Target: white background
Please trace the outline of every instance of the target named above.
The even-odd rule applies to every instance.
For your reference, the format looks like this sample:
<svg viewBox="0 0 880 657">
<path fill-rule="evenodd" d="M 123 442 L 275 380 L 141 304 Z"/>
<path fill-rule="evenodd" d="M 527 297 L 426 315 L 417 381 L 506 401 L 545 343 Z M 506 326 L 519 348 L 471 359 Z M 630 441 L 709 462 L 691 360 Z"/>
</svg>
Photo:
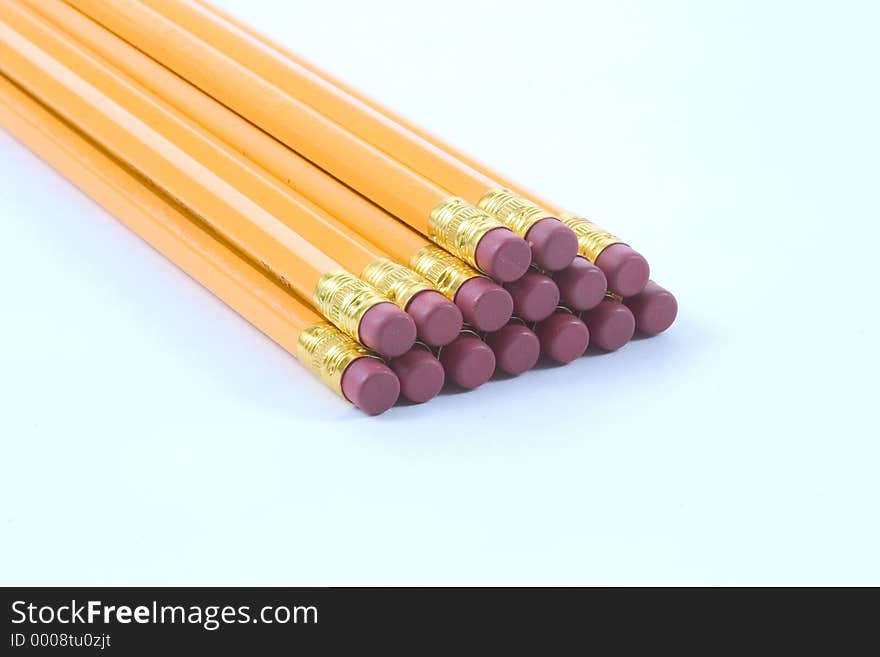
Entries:
<svg viewBox="0 0 880 657">
<path fill-rule="evenodd" d="M 874 3 L 728 2 L 344 2 L 225 1 L 220 4 L 388 104 L 561 204 L 595 218 L 650 256 L 656 280 L 676 292 L 682 310 L 674 328 L 657 339 L 636 341 L 613 355 L 585 357 L 565 368 L 548 367 L 465 394 L 447 393 L 427 405 L 399 407 L 379 418 L 365 418 L 318 384 L 292 358 L 189 279 L 5 133 L 0 133 L 0 436 L 0 584 L 43 584 L 880 584 L 878 512 L 877 343 L 878 156 L 877 11 Z"/>
</svg>

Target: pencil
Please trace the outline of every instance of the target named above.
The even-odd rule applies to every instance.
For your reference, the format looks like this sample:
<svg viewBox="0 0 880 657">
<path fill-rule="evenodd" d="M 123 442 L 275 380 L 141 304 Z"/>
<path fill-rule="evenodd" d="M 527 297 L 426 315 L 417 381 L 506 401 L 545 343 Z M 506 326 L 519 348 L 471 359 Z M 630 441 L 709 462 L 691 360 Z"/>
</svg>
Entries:
<svg viewBox="0 0 880 657">
<path fill-rule="evenodd" d="M 624 297 L 636 294 L 646 285 L 650 271 L 647 261 L 640 254 L 613 235 L 587 219 L 566 211 L 486 166 L 378 102 L 283 46 L 269 39 L 256 30 L 205 0 L 193 0 L 202 14 L 212 14 L 226 29 L 235 28 L 318 79 L 330 85 L 419 138 L 424 142 L 507 189 L 547 210 L 574 230 L 579 236 L 579 253 L 604 271 L 609 289 L 613 292 Z M 588 274 L 591 281 L 595 283 L 595 274 Z M 189 15 L 195 14 L 195 10 L 190 10 Z M 576 289 L 572 292 L 575 297 L 578 293 Z"/>
<path fill-rule="evenodd" d="M 235 60 L 146 6 L 131 0 L 70 0 L 71 4 L 270 134 L 460 258 L 501 282 L 516 280 L 527 270 L 532 260 L 528 244 L 491 215 L 437 185 L 253 72 Z"/>
<path fill-rule="evenodd" d="M 196 4 L 182 0 L 144 0 L 146 4 L 187 31 L 231 56 L 259 76 L 294 96 L 348 130 L 438 185 L 493 214 L 518 234 L 529 242 L 534 262 L 545 270 L 557 270 L 568 266 L 577 253 L 578 243 L 573 232 L 544 209 L 504 189 L 495 181 L 447 154 L 321 78 L 262 44 L 223 19 Z"/>
<path fill-rule="evenodd" d="M 180 207 L 161 197 L 142 180 L 7 79 L 0 75 L 0 124 L 166 257 L 296 358 L 326 385 L 369 414 L 378 414 L 389 408 L 397 399 L 399 383 L 389 368 L 360 345 L 320 318 L 317 314 L 211 235 Z"/>
<path fill-rule="evenodd" d="M 372 203 L 209 96 L 61 0 L 27 0 L 27 4 L 36 12 L 101 58 L 146 88 L 270 173 L 285 184 L 381 249 L 394 260 L 407 264 L 458 305 L 467 323 L 484 332 L 499 330 L 510 319 L 514 304 L 510 294 L 400 222 Z M 367 277 L 367 281 L 382 290 L 381 282 Z M 378 268 L 371 268 L 367 275 L 378 272 Z"/>
<path fill-rule="evenodd" d="M 0 23 L 0 49 L 3 73 L 81 130 L 90 135 L 114 155 L 134 166 L 143 177 L 185 205 L 216 233 L 291 290 L 308 299 L 341 330 L 384 356 L 400 356 L 412 346 L 416 331 L 411 318 L 321 250 L 236 189 L 179 146 L 153 129 L 148 122 L 164 118 L 154 113 L 146 121 L 132 114 L 115 99 L 134 97 L 118 84 L 90 58 L 63 43 L 59 36 L 21 8 L 3 0 L 4 14 Z M 116 98 L 96 87 L 70 66 L 90 73 L 100 71 Z"/>
</svg>

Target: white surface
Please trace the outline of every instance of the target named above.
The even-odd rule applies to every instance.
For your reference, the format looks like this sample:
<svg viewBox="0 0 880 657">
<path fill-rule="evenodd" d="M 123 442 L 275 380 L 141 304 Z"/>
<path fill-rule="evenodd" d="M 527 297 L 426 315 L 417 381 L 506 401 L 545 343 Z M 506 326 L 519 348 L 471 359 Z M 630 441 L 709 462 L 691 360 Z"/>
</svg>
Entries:
<svg viewBox="0 0 880 657">
<path fill-rule="evenodd" d="M 702 3 L 446 2 L 434 7 L 396 1 L 290 3 L 227 0 L 220 3 L 317 62 L 564 205 L 595 217 L 649 255 L 657 280 L 677 293 L 682 313 L 670 333 L 559 369 L 543 369 L 466 394 L 446 394 L 427 405 L 397 408 L 378 419 L 364 418 L 321 387 L 289 356 L 171 265 L 10 137 L 0 132 L 0 369 L 0 511 L 1 584 L 880 584 L 878 512 L 877 345 L 878 154 L 877 11 L 873 3 Z M 458 102 L 489 90 L 484 102 Z"/>
</svg>

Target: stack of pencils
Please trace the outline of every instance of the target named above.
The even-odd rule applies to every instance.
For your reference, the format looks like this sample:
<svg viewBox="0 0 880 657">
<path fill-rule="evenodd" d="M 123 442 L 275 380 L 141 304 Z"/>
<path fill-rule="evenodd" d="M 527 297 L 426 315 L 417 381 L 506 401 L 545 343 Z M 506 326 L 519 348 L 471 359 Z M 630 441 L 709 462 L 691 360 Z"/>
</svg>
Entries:
<svg viewBox="0 0 880 657">
<path fill-rule="evenodd" d="M 545 202 L 201 0 L 0 0 L 0 121 L 11 132 L 170 259 L 296 357 L 327 385 L 368 414 L 385 412 L 401 396 L 415 402 L 429 401 L 447 382 L 470 390 L 488 381 L 496 370 L 515 376 L 535 366 L 541 355 L 563 364 L 582 356 L 588 346 L 614 352 L 639 333 L 654 336 L 670 327 L 678 311 L 674 296 L 649 279 L 649 264 L 638 252 L 594 223 Z"/>
</svg>

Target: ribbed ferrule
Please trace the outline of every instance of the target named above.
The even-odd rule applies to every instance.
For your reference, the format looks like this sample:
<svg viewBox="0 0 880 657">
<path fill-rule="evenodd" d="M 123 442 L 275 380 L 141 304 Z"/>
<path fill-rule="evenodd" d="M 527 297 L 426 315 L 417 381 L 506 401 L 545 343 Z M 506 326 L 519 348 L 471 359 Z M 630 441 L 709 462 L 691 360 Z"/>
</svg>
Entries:
<svg viewBox="0 0 880 657">
<path fill-rule="evenodd" d="M 506 227 L 502 222 L 485 211 L 457 197 L 450 197 L 439 204 L 431 211 L 429 219 L 429 238 L 454 255 L 476 267 L 476 249 L 481 239 L 491 230 Z"/>
<path fill-rule="evenodd" d="M 613 244 L 622 243 L 620 239 L 586 219 L 569 213 L 561 213 L 557 218 L 576 234 L 579 246 L 579 254 L 594 262 L 605 248 Z"/>
<path fill-rule="evenodd" d="M 297 344 L 297 358 L 319 379 L 338 394 L 344 396 L 342 390 L 342 377 L 347 367 L 358 358 L 370 355 L 367 349 L 329 323 L 323 322 L 307 328 L 301 332 Z"/>
<path fill-rule="evenodd" d="M 412 269 L 425 278 L 436 289 L 453 301 L 458 290 L 464 283 L 471 279 L 482 275 L 476 270 L 458 258 L 441 248 L 433 245 L 428 245 L 415 253 L 409 262 Z"/>
<path fill-rule="evenodd" d="M 384 258 L 380 258 L 366 266 L 361 274 L 361 278 L 368 283 L 389 300 L 405 310 L 408 303 L 416 294 L 433 288 L 429 281 L 411 269 Z"/>
<path fill-rule="evenodd" d="M 355 340 L 359 340 L 359 325 L 364 315 L 370 308 L 379 303 L 388 301 L 369 285 L 347 271 L 340 270 L 324 274 L 317 283 L 313 297 L 316 306 L 324 316 L 343 332 Z"/>
<path fill-rule="evenodd" d="M 552 214 L 543 208 L 525 198 L 503 188 L 499 188 L 488 191 L 477 203 L 478 207 L 494 216 L 519 236 L 525 238 L 526 234 L 538 221 L 549 218 L 553 218 Z"/>
</svg>

